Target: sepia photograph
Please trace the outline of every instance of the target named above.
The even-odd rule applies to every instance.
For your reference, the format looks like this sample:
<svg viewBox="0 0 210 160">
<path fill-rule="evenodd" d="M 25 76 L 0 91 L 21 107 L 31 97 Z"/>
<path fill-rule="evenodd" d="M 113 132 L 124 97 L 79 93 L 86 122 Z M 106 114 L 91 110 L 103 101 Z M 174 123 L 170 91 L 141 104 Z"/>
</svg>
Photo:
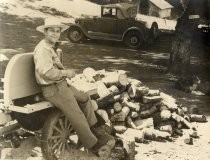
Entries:
<svg viewBox="0 0 210 160">
<path fill-rule="evenodd" d="M 210 17 L 210 0 L 0 0 L 0 160 L 210 160 L 210 155 Z"/>
</svg>

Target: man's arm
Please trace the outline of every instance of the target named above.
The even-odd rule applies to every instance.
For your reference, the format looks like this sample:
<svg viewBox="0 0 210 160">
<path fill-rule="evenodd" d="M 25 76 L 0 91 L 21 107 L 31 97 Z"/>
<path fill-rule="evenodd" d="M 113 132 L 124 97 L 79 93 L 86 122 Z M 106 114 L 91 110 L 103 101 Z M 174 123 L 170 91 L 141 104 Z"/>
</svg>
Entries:
<svg viewBox="0 0 210 160">
<path fill-rule="evenodd" d="M 64 77 L 72 78 L 75 74 L 73 70 L 61 70 L 54 67 L 53 64 L 52 56 L 49 49 L 45 48 L 41 48 L 43 49 L 36 50 L 36 52 L 34 56 L 35 68 L 36 70 L 43 78 L 56 81 L 60 80 Z"/>
</svg>

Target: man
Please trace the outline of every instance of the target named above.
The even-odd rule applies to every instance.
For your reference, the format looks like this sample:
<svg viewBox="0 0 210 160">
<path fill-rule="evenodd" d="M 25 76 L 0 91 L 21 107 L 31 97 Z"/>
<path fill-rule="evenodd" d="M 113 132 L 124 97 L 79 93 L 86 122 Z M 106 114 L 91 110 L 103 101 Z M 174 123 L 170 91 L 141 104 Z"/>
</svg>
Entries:
<svg viewBox="0 0 210 160">
<path fill-rule="evenodd" d="M 45 24 L 37 27 L 37 30 L 45 35 L 45 38 L 39 42 L 34 51 L 35 75 L 37 82 L 41 87 L 44 98 L 52 103 L 63 112 L 65 116 L 69 119 L 74 129 L 77 133 L 80 140 L 85 147 L 96 153 L 108 142 L 108 138 L 100 136 L 99 139 L 91 131 L 94 126 L 97 122 L 97 120 L 88 94 L 82 92 L 71 86 L 66 83 L 66 78 L 71 78 L 75 76 L 75 72 L 70 69 L 65 69 L 60 60 L 58 55 L 53 48 L 56 43 L 60 39 L 61 32 L 65 31 L 68 27 L 60 22 L 59 19 L 51 18 L 45 18 Z M 81 104 L 79 107 L 78 103 Z"/>
</svg>

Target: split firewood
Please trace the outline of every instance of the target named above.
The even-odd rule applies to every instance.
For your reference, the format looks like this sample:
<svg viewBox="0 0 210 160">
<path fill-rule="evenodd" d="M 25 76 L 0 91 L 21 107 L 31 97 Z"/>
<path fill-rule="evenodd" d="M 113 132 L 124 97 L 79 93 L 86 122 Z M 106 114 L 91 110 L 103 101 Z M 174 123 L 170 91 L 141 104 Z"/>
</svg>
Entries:
<svg viewBox="0 0 210 160">
<path fill-rule="evenodd" d="M 123 105 L 124 104 L 130 108 L 131 109 L 133 109 L 138 112 L 140 109 L 140 104 L 139 103 L 135 103 L 126 101 L 123 101 Z"/>
<path fill-rule="evenodd" d="M 111 92 L 109 93 L 113 93 L 111 94 L 113 95 L 119 94 L 120 91 L 119 90 L 117 87 L 118 86 L 113 85 L 107 89 Z"/>
<path fill-rule="evenodd" d="M 96 100 L 99 107 L 99 108 L 103 108 L 101 109 L 106 108 L 108 107 L 106 106 L 112 106 L 115 102 L 119 100 L 120 96 L 116 95 L 117 96 L 114 96 L 110 94 L 104 97 L 99 98 Z"/>
<path fill-rule="evenodd" d="M 160 131 L 164 131 L 169 133 L 172 134 L 173 133 L 173 129 L 172 125 L 168 124 L 166 125 L 161 125 L 159 129 Z"/>
<path fill-rule="evenodd" d="M 175 113 L 172 113 L 172 118 L 178 122 L 182 122 L 186 127 L 190 129 L 194 129 L 195 130 L 196 129 L 195 126 L 192 125 L 192 124 L 182 117 Z"/>
<path fill-rule="evenodd" d="M 155 102 L 153 103 L 140 103 L 141 108 L 140 106 L 140 111 L 144 111 L 149 109 L 153 106 L 158 106 L 156 107 L 160 106 L 161 108 L 161 103 L 159 102 Z M 166 109 L 167 109 L 167 108 L 166 107 Z"/>
<path fill-rule="evenodd" d="M 136 87 L 136 96 L 134 97 L 141 97 L 147 95 L 148 95 L 149 89 L 148 87 L 143 86 L 141 87 Z"/>
<path fill-rule="evenodd" d="M 108 116 L 107 112 L 104 110 L 100 109 L 96 111 L 104 120 L 109 126 L 111 123 Z"/>
<path fill-rule="evenodd" d="M 148 119 L 143 119 L 135 120 L 134 123 L 136 127 L 136 129 L 141 130 L 145 128 L 154 128 L 153 118 L 146 118 Z"/>
<path fill-rule="evenodd" d="M 96 82 L 97 86 L 97 92 L 100 98 L 101 97 L 105 97 L 111 94 L 110 92 L 103 82 L 99 81 Z"/>
<path fill-rule="evenodd" d="M 99 80 L 101 80 L 100 74 L 97 73 L 93 68 L 89 67 L 88 67 L 83 70 L 83 74 L 85 77 L 88 83 L 89 82 L 93 83 Z"/>
<path fill-rule="evenodd" d="M 158 110 L 156 106 L 153 106 L 148 110 L 140 112 L 140 117 L 144 118 L 148 117 L 154 113 Z"/>
<path fill-rule="evenodd" d="M 125 107 L 127 106 L 123 107 L 121 112 L 117 113 L 116 113 L 112 115 L 110 120 L 112 121 L 110 122 L 124 122 L 126 117 L 127 117 L 130 111 L 129 107 Z"/>
<path fill-rule="evenodd" d="M 136 95 L 136 86 L 131 84 L 130 86 L 129 84 L 128 91 L 127 92 L 130 98 L 134 98 Z"/>
<path fill-rule="evenodd" d="M 120 101 L 122 102 L 130 100 L 130 98 L 127 92 L 123 92 L 120 96 Z"/>
<path fill-rule="evenodd" d="M 164 104 L 162 105 L 166 105 L 170 110 L 176 110 L 178 106 L 176 103 L 177 102 L 176 99 L 171 96 L 166 94 L 162 92 L 161 91 L 160 96 L 162 100 L 160 101 Z"/>
<path fill-rule="evenodd" d="M 120 134 L 124 133 L 127 129 L 128 128 L 123 125 L 115 125 L 113 126 L 115 131 L 115 132 Z"/>
<path fill-rule="evenodd" d="M 102 82 L 103 82 L 108 86 L 117 85 L 115 86 L 123 85 L 121 86 L 126 86 L 128 83 L 127 75 L 125 73 L 109 72 L 103 79 L 102 77 Z"/>
<path fill-rule="evenodd" d="M 189 114 L 190 121 L 193 122 L 207 122 L 207 120 L 206 116 L 202 115 L 191 114 L 190 116 Z"/>
<path fill-rule="evenodd" d="M 144 142 L 144 138 L 145 134 L 143 130 L 139 131 L 141 130 L 131 129 L 133 128 L 129 128 L 122 134 L 116 134 L 117 136 L 127 141 L 131 141 L 135 140 L 133 141 L 140 143 Z"/>
<path fill-rule="evenodd" d="M 172 115 L 170 111 L 168 110 L 164 110 L 160 112 L 160 115 L 162 120 L 166 120 L 170 119 Z"/>
<path fill-rule="evenodd" d="M 172 135 L 170 133 L 157 130 L 150 128 L 145 128 L 144 131 L 145 135 L 145 139 L 156 140 L 160 139 L 159 138 L 167 139 Z"/>
<path fill-rule="evenodd" d="M 115 102 L 114 104 L 114 108 L 113 106 L 115 112 L 118 113 L 122 110 L 122 106 L 119 102 Z"/>
<path fill-rule="evenodd" d="M 161 97 L 159 96 L 153 96 L 151 97 L 147 96 L 143 96 L 143 103 L 152 103 L 161 101 Z"/>
<path fill-rule="evenodd" d="M 148 95 L 149 96 L 159 96 L 160 95 L 160 91 L 158 90 L 149 90 Z"/>
</svg>

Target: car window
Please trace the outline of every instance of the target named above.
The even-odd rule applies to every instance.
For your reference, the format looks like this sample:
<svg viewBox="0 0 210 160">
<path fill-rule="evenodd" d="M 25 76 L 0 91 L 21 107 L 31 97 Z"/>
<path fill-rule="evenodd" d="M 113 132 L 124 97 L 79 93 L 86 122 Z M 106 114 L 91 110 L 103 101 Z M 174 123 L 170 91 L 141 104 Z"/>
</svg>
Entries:
<svg viewBox="0 0 210 160">
<path fill-rule="evenodd" d="M 116 9 L 117 8 L 103 8 L 102 15 L 104 17 L 116 17 L 116 13 L 117 15 L 116 11 L 117 12 Z"/>
</svg>

